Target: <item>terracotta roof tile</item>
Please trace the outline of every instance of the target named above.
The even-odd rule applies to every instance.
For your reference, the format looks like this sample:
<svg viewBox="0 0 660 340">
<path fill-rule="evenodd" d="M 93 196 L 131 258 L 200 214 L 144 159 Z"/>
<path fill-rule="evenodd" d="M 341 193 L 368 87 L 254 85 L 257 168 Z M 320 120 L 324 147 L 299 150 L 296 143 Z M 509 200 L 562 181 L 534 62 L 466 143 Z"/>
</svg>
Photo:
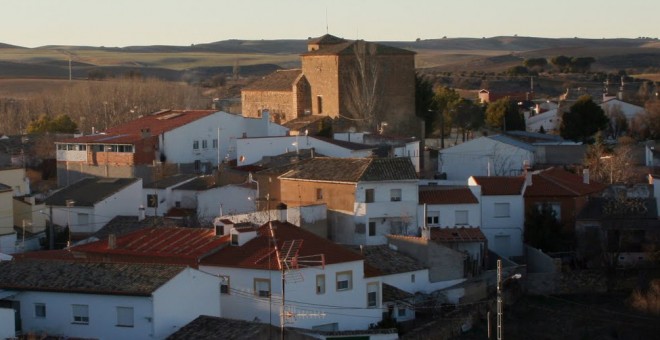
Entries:
<svg viewBox="0 0 660 340">
<path fill-rule="evenodd" d="M 469 188 L 457 188 L 451 187 L 447 188 L 440 186 L 429 186 L 425 187 L 420 187 L 419 194 L 419 204 L 479 204 L 478 200 Z"/>
<path fill-rule="evenodd" d="M 607 186 L 603 184 L 591 181 L 589 184 L 585 184 L 582 176 L 571 173 L 560 168 L 552 168 L 532 174 L 532 181 L 525 191 L 525 197 L 533 197 L 566 196 L 570 197 L 585 196 L 603 191 Z"/>
<path fill-rule="evenodd" d="M 160 134 L 177 128 L 217 112 L 216 110 L 195 110 L 191 111 L 185 110 L 163 110 L 110 128 L 103 134 L 90 135 L 63 140 L 62 143 L 81 143 L 110 144 L 132 144 L 145 138 L 140 130 L 145 128 L 149 128 L 151 137 L 146 138 L 154 138 Z"/>
<path fill-rule="evenodd" d="M 241 90 L 244 91 L 265 91 L 292 92 L 296 81 L 302 74 L 302 70 L 298 69 L 292 69 L 290 70 L 278 70 L 248 85 Z"/>
<path fill-rule="evenodd" d="M 394 286 L 384 283 L 382 283 L 382 291 L 383 289 L 382 298 L 382 302 L 402 302 L 407 301 L 414 298 L 414 294 L 409 293 Z"/>
<path fill-rule="evenodd" d="M 406 157 L 394 158 L 324 158 L 319 157 L 299 163 L 290 171 L 280 176 L 281 179 L 320 181 L 355 183 L 362 181 L 386 181 L 409 180 L 416 180 L 417 176 L 413 165 L 409 158 Z"/>
<path fill-rule="evenodd" d="M 269 269 L 269 261 L 272 270 L 277 270 L 276 259 L 274 254 L 269 246 L 269 240 L 268 223 L 260 226 L 257 236 L 242 246 L 228 246 L 202 260 L 200 264 L 211 266 L 220 266 L 255 269 Z M 331 241 L 323 238 L 289 223 L 274 221 L 272 223 L 275 230 L 275 237 L 280 248 L 285 241 L 299 240 L 303 241 L 298 254 L 300 256 L 307 256 L 323 254 L 326 264 L 332 264 L 364 260 L 363 256 Z"/>
<path fill-rule="evenodd" d="M 461 227 L 459 228 L 431 228 L 430 230 L 431 240 L 438 243 L 449 243 L 472 242 L 482 242 L 486 241 L 486 237 L 482 232 L 480 228 L 474 227 Z"/>
<path fill-rule="evenodd" d="M 0 289 L 19 290 L 108 294 L 148 296 L 161 286 L 179 274 L 186 267 L 180 266 L 149 264 L 130 264 L 83 262 L 61 261 L 46 261 L 29 259 L 0 262 Z"/>
<path fill-rule="evenodd" d="M 269 334 L 279 334 L 280 329 L 269 324 L 260 322 L 237 320 L 201 315 L 166 338 L 169 340 L 183 340 L 196 339 L 201 340 L 205 339 L 209 340 L 214 339 L 234 340 L 251 339 L 265 339 L 269 337 Z M 295 330 L 287 328 L 283 330 L 286 339 L 311 340 L 317 338 L 299 333 Z"/>
<path fill-rule="evenodd" d="M 495 176 L 489 177 L 475 176 L 474 179 L 481 187 L 482 195 L 486 196 L 505 195 L 521 195 L 525 181 L 525 177 L 515 177 Z"/>
</svg>

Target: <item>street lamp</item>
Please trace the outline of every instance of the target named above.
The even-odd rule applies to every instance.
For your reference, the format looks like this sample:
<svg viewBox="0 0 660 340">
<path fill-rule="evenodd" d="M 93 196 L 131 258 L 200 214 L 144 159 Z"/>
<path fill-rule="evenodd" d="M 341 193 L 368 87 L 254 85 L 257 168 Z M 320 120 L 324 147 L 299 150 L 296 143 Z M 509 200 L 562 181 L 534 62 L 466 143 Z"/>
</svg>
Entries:
<svg viewBox="0 0 660 340">
<path fill-rule="evenodd" d="M 516 280 L 521 278 L 522 276 L 519 272 L 509 277 L 502 281 L 502 274 L 501 259 L 498 259 L 497 262 L 497 340 L 502 340 L 502 330 L 503 310 L 502 287 L 503 283 L 508 282 L 506 281 L 514 279 Z"/>
</svg>

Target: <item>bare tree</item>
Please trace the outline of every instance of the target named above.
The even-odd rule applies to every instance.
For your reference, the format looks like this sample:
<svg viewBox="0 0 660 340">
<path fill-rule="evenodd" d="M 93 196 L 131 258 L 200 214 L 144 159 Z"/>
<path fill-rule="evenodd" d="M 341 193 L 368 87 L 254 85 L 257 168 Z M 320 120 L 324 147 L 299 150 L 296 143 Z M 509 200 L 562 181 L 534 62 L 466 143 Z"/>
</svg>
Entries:
<svg viewBox="0 0 660 340">
<path fill-rule="evenodd" d="M 633 156 L 633 145 L 629 137 L 621 137 L 618 145 L 612 150 L 608 150 L 602 143 L 598 143 L 588 146 L 584 162 L 584 166 L 589 169 L 590 173 L 596 181 L 603 183 L 620 183 L 631 184 L 635 182 L 637 174 L 633 171 L 631 171 L 631 167 L 634 163 Z"/>
<path fill-rule="evenodd" d="M 347 110 L 351 117 L 349 119 L 357 122 L 361 127 L 376 130 L 380 117 L 379 113 L 380 105 L 380 100 L 383 94 L 383 88 L 380 81 L 381 64 L 378 59 L 377 52 L 377 45 L 368 43 L 362 40 L 354 42 L 353 47 L 354 55 L 352 67 L 348 67 L 348 91 Z"/>
<path fill-rule="evenodd" d="M 607 129 L 607 133 L 611 138 L 616 139 L 621 136 L 628 130 L 628 122 L 626 117 L 623 112 L 620 105 L 615 104 L 606 107 L 605 112 L 609 119 Z"/>
</svg>

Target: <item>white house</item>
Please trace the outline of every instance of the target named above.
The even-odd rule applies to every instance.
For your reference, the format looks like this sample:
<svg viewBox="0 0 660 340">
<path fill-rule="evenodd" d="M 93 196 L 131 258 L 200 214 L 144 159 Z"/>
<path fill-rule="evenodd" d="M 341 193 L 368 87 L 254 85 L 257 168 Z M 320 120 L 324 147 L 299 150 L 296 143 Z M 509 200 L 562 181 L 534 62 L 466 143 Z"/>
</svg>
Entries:
<svg viewBox="0 0 660 340">
<path fill-rule="evenodd" d="M 547 133 L 559 131 L 561 124 L 561 115 L 558 107 L 550 110 L 537 114 L 530 116 L 525 119 L 526 125 L 526 130 L 532 132 L 537 132 L 541 131 L 541 127 Z"/>
<path fill-rule="evenodd" d="M 46 198 L 45 203 L 47 207 L 52 207 L 52 221 L 56 224 L 62 226 L 69 226 L 72 234 L 88 235 L 98 230 L 117 215 L 137 215 L 142 202 L 142 180 L 138 178 L 94 178 L 88 177 L 58 191 Z"/>
<path fill-rule="evenodd" d="M 373 148 L 375 147 L 356 143 L 315 136 L 295 136 L 274 137 L 258 138 L 242 138 L 236 140 L 238 158 L 237 159 L 237 166 L 253 164 L 260 161 L 266 156 L 274 156 L 294 151 L 310 149 L 314 149 L 316 153 L 329 157 L 344 158 L 362 158 L 371 156 Z"/>
<path fill-rule="evenodd" d="M 421 228 L 425 226 L 434 227 L 477 226 L 481 226 L 481 211 L 478 199 L 472 191 L 473 187 L 468 187 L 442 186 L 434 185 L 432 186 L 419 186 L 418 226 Z"/>
<path fill-rule="evenodd" d="M 209 219 L 225 213 L 230 214 L 238 214 L 245 213 L 256 210 L 256 187 L 253 183 L 235 184 L 230 184 L 222 186 L 216 185 L 215 176 L 203 176 L 197 178 L 192 181 L 182 184 L 172 189 L 172 196 L 175 202 L 175 206 L 186 209 L 195 209 L 198 218 Z"/>
<path fill-rule="evenodd" d="M 524 165 L 533 165 L 535 147 L 529 143 L 525 143 L 506 135 L 496 135 L 477 138 L 455 146 L 441 150 L 439 154 L 439 172 L 446 173 L 446 180 L 465 180 L 471 176 L 500 176 L 520 174 Z"/>
<path fill-rule="evenodd" d="M 11 254 L 15 252 L 16 234 L 14 229 L 13 204 L 13 191 L 10 186 L 0 183 L 0 208 L 0 233 L 0 253 L 6 253 Z"/>
<path fill-rule="evenodd" d="M 260 118 L 248 118 L 220 111 L 206 110 L 163 110 L 111 128 L 104 132 L 71 139 L 56 143 L 57 150 L 58 180 L 60 185 L 68 185 L 85 174 L 108 177 L 140 177 L 150 183 L 154 177 L 152 165 L 163 163 L 175 164 L 183 171 L 207 172 L 222 161 L 236 159 L 236 142 L 238 138 L 270 136 L 284 136 L 289 129 L 269 121 L 269 115 L 265 114 Z"/>
<path fill-rule="evenodd" d="M 143 184 L 142 205 L 146 208 L 145 215 L 156 216 L 163 216 L 172 208 L 177 207 L 177 204 L 180 205 L 180 200 L 176 201 L 172 192 L 173 188 L 192 181 L 198 177 L 193 174 L 177 174 L 147 184 Z"/>
<path fill-rule="evenodd" d="M 354 159 L 332 158 L 315 158 L 301 162 L 292 170 L 278 177 L 280 184 L 280 200 L 290 206 L 298 206 L 316 203 L 326 203 L 328 208 L 328 216 L 331 239 L 338 243 L 371 245 L 387 243 L 386 234 L 412 234 L 417 232 L 418 179 L 410 158 L 362 158 Z"/>
<path fill-rule="evenodd" d="M 610 116 L 611 112 L 617 111 L 617 110 L 625 116 L 629 123 L 633 120 L 636 116 L 645 112 L 645 108 L 640 106 L 635 105 L 621 100 L 617 98 L 612 98 L 605 101 L 600 104 L 599 105 L 608 116 Z"/>
<path fill-rule="evenodd" d="M 479 193 L 481 205 L 481 230 L 488 240 L 488 248 L 505 258 L 523 256 L 524 218 L 524 193 L 526 186 L 526 178 L 521 176 L 513 177 L 489 177 L 471 176 L 468 181 L 468 185 L 474 187 L 474 193 Z"/>
<path fill-rule="evenodd" d="M 23 334 L 32 333 L 60 337 L 126 339 L 163 339 L 200 315 L 220 316 L 220 298 L 218 288 L 218 278 L 188 267 L 150 264 L 128 264 L 24 259 L 20 260 L 0 262 L 0 301 L 12 306 L 17 311 L 19 330 Z"/>
<path fill-rule="evenodd" d="M 12 188 L 14 196 L 21 196 L 30 195 L 30 183 L 29 179 L 26 174 L 25 168 L 21 167 L 12 167 L 8 168 L 0 168 L 0 182 Z"/>
<path fill-rule="evenodd" d="M 221 293 L 222 316 L 242 320 L 255 320 L 280 325 L 280 313 L 283 299 L 286 326 L 318 330 L 335 331 L 368 329 L 370 324 L 376 323 L 382 319 L 382 290 L 380 277 L 368 277 L 364 271 L 364 258 L 357 253 L 288 223 L 272 221 L 272 232 L 267 223 L 257 230 L 246 228 L 232 232 L 232 244 L 203 259 L 200 264 L 200 270 L 219 276 L 223 282 L 220 289 Z M 282 276 L 277 259 L 286 259 L 284 267 L 285 288 L 283 297 Z M 277 250 L 270 246 L 271 231 L 276 241 Z"/>
</svg>

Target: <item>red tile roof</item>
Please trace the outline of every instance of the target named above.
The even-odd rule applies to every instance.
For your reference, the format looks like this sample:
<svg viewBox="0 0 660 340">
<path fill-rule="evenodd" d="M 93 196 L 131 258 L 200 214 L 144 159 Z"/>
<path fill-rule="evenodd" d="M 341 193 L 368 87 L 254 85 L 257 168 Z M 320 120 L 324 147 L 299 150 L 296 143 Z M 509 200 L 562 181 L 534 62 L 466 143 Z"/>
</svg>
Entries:
<svg viewBox="0 0 660 340">
<path fill-rule="evenodd" d="M 475 227 L 462 227 L 458 228 L 430 228 L 431 236 L 431 240 L 440 243 L 471 242 L 481 242 L 486 241 L 486 237 L 479 228 Z"/>
<path fill-rule="evenodd" d="M 200 264 L 211 266 L 219 266 L 258 269 L 269 269 L 269 262 L 271 270 L 277 270 L 277 260 L 269 245 L 269 229 L 267 223 L 258 228 L 258 236 L 241 246 L 228 246 L 202 260 Z M 272 221 L 279 249 L 285 241 L 302 240 L 302 244 L 297 256 L 309 256 L 323 254 L 326 264 L 332 264 L 364 260 L 363 256 L 351 250 L 287 222 Z"/>
<path fill-rule="evenodd" d="M 486 196 L 507 195 L 521 195 L 525 182 L 525 178 L 520 176 L 518 177 L 493 176 L 491 177 L 475 176 L 474 179 L 481 187 L 482 195 Z"/>
<path fill-rule="evenodd" d="M 132 144 L 140 140 L 145 139 L 142 135 L 141 130 L 149 127 L 151 136 L 155 136 L 182 126 L 215 113 L 217 110 L 195 110 L 191 111 L 183 110 L 163 110 L 108 129 L 104 134 L 98 134 L 63 140 L 61 143 L 88 143 L 111 144 Z"/>
<path fill-rule="evenodd" d="M 226 245 L 229 241 L 229 236 L 215 236 L 215 229 L 197 228 L 160 227 L 142 229 L 116 238 L 115 247 L 109 250 L 107 239 L 87 244 L 72 247 L 70 251 L 74 257 L 87 258 L 95 258 L 100 257 L 115 262 L 136 262 L 179 263 L 186 264 L 196 267 L 201 258 Z"/>
<path fill-rule="evenodd" d="M 428 187 L 420 187 L 419 194 L 419 204 L 477 204 L 479 203 L 477 199 L 469 188 L 444 188 L 441 186 L 432 186 Z"/>
<path fill-rule="evenodd" d="M 585 196 L 603 191 L 607 186 L 596 182 L 584 183 L 583 177 L 569 172 L 562 169 L 553 167 L 533 174 L 531 184 L 526 188 L 525 197 L 556 197 L 560 196 L 571 197 Z"/>
</svg>

